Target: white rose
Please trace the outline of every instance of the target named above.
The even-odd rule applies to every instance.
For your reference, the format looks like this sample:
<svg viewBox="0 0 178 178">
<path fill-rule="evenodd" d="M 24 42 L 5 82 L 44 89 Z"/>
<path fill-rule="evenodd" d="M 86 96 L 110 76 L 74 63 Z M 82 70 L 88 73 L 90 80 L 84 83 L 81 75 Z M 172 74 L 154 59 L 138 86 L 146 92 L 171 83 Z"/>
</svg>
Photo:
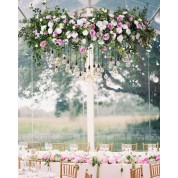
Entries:
<svg viewBox="0 0 178 178">
<path fill-rule="evenodd" d="M 140 19 L 139 17 L 138 21 L 142 21 L 141 17 Z"/>
<path fill-rule="evenodd" d="M 126 30 L 127 35 L 130 35 L 131 32 L 129 28 L 127 29 Z"/>
<path fill-rule="evenodd" d="M 104 41 L 102 40 L 98 40 L 98 44 L 103 45 L 104 43 Z"/>
<path fill-rule="evenodd" d="M 123 41 L 123 37 L 124 36 L 120 35 L 117 37 L 117 40 L 121 43 Z"/>
<path fill-rule="evenodd" d="M 66 15 L 62 15 L 61 17 L 62 19 L 66 19 Z"/>
<path fill-rule="evenodd" d="M 76 38 L 78 35 L 78 33 L 76 32 L 72 32 L 71 36 L 74 38 Z"/>
<path fill-rule="evenodd" d="M 43 35 L 43 31 L 40 31 L 40 34 Z"/>
<path fill-rule="evenodd" d="M 69 23 L 74 24 L 75 24 L 75 21 L 73 19 L 69 21 Z"/>
<path fill-rule="evenodd" d="M 108 21 L 104 20 L 103 23 L 105 26 L 108 25 Z"/>
<path fill-rule="evenodd" d="M 82 39 L 81 43 L 82 41 L 82 44 L 86 44 L 86 39 Z"/>
<path fill-rule="evenodd" d="M 97 39 L 97 37 L 95 36 L 91 38 L 93 39 L 91 40 L 96 41 Z"/>
<path fill-rule="evenodd" d="M 112 19 L 114 16 L 114 14 L 110 13 L 109 14 L 109 15 Z"/>
<path fill-rule="evenodd" d="M 134 41 L 135 40 L 135 36 L 133 34 L 132 36 L 132 40 Z"/>
<path fill-rule="evenodd" d="M 49 34 L 52 34 L 53 33 L 53 29 L 51 28 L 49 28 L 48 31 Z"/>
<path fill-rule="evenodd" d="M 87 19 L 85 18 L 80 19 L 84 22 L 82 23 L 86 23 L 87 21 Z"/>
<path fill-rule="evenodd" d="M 82 26 L 83 25 L 83 21 L 80 19 L 78 20 L 77 21 L 77 25 Z"/>
<path fill-rule="evenodd" d="M 115 39 L 116 37 L 116 33 L 113 33 L 113 34 L 112 38 Z"/>
<path fill-rule="evenodd" d="M 115 26 L 117 26 L 117 22 L 114 20 L 112 20 L 111 23 Z"/>
<path fill-rule="evenodd" d="M 75 25 L 74 27 L 73 25 L 72 29 L 76 29 Z"/>
<path fill-rule="evenodd" d="M 56 44 L 57 40 L 58 39 L 54 38 L 53 37 L 52 42 Z"/>
<path fill-rule="evenodd" d="M 85 36 L 89 35 L 88 34 L 88 31 L 86 30 L 85 30 L 81 33 Z"/>
<path fill-rule="evenodd" d="M 122 28 L 117 28 L 116 31 L 117 33 L 121 34 L 122 32 Z"/>
<path fill-rule="evenodd" d="M 96 24 L 96 26 L 100 27 L 101 25 L 102 27 L 102 22 L 100 21 L 99 20 Z"/>
<path fill-rule="evenodd" d="M 123 15 L 127 14 L 127 11 L 125 11 L 121 14 L 125 14 Z"/>
<path fill-rule="evenodd" d="M 60 23 L 59 26 L 62 30 L 64 27 L 64 23 Z"/>
<path fill-rule="evenodd" d="M 110 34 L 113 34 L 115 32 L 111 31 L 110 30 Z"/>
<path fill-rule="evenodd" d="M 62 29 L 61 28 L 57 28 L 56 31 L 59 35 L 60 34 L 62 33 Z"/>
<path fill-rule="evenodd" d="M 138 21 L 136 20 L 134 20 L 134 24 L 137 25 L 138 23 Z"/>
<path fill-rule="evenodd" d="M 45 31 L 47 26 L 46 25 L 42 25 L 44 26 L 41 26 L 41 31 Z"/>
<path fill-rule="evenodd" d="M 53 16 L 53 19 L 56 19 L 56 16 Z"/>
<path fill-rule="evenodd" d="M 44 19 L 40 18 L 40 22 L 44 21 L 42 20 Z"/>
<path fill-rule="evenodd" d="M 51 29 L 52 28 L 54 24 L 51 20 L 49 23 L 48 21 L 48 25 Z"/>
<path fill-rule="evenodd" d="M 66 32 L 67 38 L 70 38 L 71 36 L 71 32 L 69 31 Z"/>
<path fill-rule="evenodd" d="M 128 29 L 128 26 L 125 24 L 124 23 L 122 28 L 124 29 Z"/>
</svg>

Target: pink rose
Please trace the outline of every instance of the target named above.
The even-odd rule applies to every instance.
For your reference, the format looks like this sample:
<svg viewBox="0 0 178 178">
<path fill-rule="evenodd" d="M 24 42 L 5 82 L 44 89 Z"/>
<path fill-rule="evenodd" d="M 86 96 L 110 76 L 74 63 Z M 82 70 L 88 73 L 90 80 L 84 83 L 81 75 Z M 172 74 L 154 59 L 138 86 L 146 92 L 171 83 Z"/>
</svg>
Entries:
<svg viewBox="0 0 178 178">
<path fill-rule="evenodd" d="M 58 33 L 57 33 L 56 29 L 53 33 L 53 37 L 56 37 Z"/>
<path fill-rule="evenodd" d="M 118 28 L 122 28 L 123 26 L 124 25 L 120 22 L 117 24 Z"/>
<path fill-rule="evenodd" d="M 123 15 L 119 15 L 117 18 L 117 21 L 120 22 L 123 20 L 124 16 Z"/>
<path fill-rule="evenodd" d="M 109 40 L 110 37 L 108 33 L 107 33 L 103 36 L 103 40 Z"/>
<path fill-rule="evenodd" d="M 156 161 L 159 161 L 160 159 L 160 155 L 157 155 L 156 157 Z"/>
<path fill-rule="evenodd" d="M 128 19 L 131 21 L 133 21 L 133 17 L 132 16 Z"/>
<path fill-rule="evenodd" d="M 60 45 L 60 46 L 64 44 L 64 41 L 60 39 L 57 40 L 58 45 Z"/>
<path fill-rule="evenodd" d="M 96 34 L 95 30 L 93 29 L 89 31 L 91 32 L 90 33 L 91 37 L 94 37 Z"/>
<path fill-rule="evenodd" d="M 80 49 L 80 53 L 83 54 L 87 53 L 86 52 L 86 48 L 82 47 Z"/>
<path fill-rule="evenodd" d="M 52 18 L 51 15 L 47 15 L 46 18 L 47 19 L 51 19 Z"/>
<path fill-rule="evenodd" d="M 130 23 L 128 22 L 126 22 L 127 26 L 130 27 Z"/>
<path fill-rule="evenodd" d="M 146 27 L 142 22 L 142 28 L 145 29 L 146 29 Z"/>
<path fill-rule="evenodd" d="M 142 28 L 140 24 L 136 24 L 137 29 L 141 29 Z"/>
<path fill-rule="evenodd" d="M 138 33 L 137 32 L 136 36 L 135 36 L 137 40 L 140 38 L 140 34 Z"/>
<path fill-rule="evenodd" d="M 46 41 L 42 41 L 40 44 L 41 47 L 45 47 L 47 44 L 47 42 Z"/>
<path fill-rule="evenodd" d="M 105 46 L 103 46 L 102 49 L 102 51 L 107 51 L 107 47 Z"/>
<path fill-rule="evenodd" d="M 95 29 L 95 24 L 91 24 L 92 29 Z"/>
<path fill-rule="evenodd" d="M 47 155 L 43 155 L 43 160 L 47 160 L 48 158 L 48 156 Z"/>
<path fill-rule="evenodd" d="M 149 159 L 148 158 L 144 158 L 142 161 L 143 164 L 148 164 L 149 163 Z"/>
<path fill-rule="evenodd" d="M 111 31 L 114 27 L 115 26 L 111 23 L 110 24 L 109 22 L 108 27 Z"/>
</svg>

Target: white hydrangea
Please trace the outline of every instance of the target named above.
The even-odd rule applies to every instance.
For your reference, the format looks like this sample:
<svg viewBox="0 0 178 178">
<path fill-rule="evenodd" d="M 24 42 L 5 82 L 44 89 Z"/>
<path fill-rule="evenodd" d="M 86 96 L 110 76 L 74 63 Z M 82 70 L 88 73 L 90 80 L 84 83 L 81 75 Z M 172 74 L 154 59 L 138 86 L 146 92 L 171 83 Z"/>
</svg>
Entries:
<svg viewBox="0 0 178 178">
<path fill-rule="evenodd" d="M 85 30 L 81 33 L 85 36 L 89 35 L 88 34 L 88 31 L 86 30 Z"/>
<path fill-rule="evenodd" d="M 117 40 L 121 43 L 123 41 L 123 37 L 124 36 L 120 35 L 117 37 Z"/>
</svg>

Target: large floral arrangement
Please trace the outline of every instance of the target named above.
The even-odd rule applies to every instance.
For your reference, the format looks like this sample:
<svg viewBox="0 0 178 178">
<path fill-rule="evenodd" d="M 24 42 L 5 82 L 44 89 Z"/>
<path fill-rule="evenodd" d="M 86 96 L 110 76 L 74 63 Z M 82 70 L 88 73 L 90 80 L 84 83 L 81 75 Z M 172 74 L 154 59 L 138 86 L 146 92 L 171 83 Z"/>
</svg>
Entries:
<svg viewBox="0 0 178 178">
<path fill-rule="evenodd" d="M 148 22 L 146 18 L 146 8 L 140 11 L 136 7 L 132 10 L 122 9 L 118 8 L 115 12 L 111 12 L 107 9 L 102 8 L 98 10 L 94 10 L 91 16 L 85 16 L 78 14 L 71 15 L 67 11 L 56 6 L 54 10 L 46 8 L 42 11 L 38 8 L 31 7 L 34 13 L 33 17 L 28 20 L 26 26 L 22 28 L 19 32 L 19 37 L 22 37 L 32 49 L 34 59 L 40 64 L 41 60 L 41 56 L 44 52 L 53 53 L 55 50 L 60 58 L 65 50 L 66 46 L 67 46 L 81 53 L 82 57 L 87 58 L 86 53 L 88 46 L 92 43 L 96 43 L 102 51 L 106 52 L 110 51 L 111 55 L 114 55 L 112 48 L 117 49 L 117 53 L 122 57 L 124 57 L 129 54 L 136 54 L 138 51 L 138 46 L 142 46 L 147 48 L 152 41 L 156 34 L 153 28 L 150 27 Z"/>
</svg>

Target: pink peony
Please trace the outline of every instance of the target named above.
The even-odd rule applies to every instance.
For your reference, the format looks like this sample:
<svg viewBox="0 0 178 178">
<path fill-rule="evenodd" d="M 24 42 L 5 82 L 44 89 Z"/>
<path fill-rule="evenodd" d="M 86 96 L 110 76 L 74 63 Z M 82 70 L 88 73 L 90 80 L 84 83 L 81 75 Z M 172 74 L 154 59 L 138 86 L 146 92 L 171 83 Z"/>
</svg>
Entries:
<svg viewBox="0 0 178 178">
<path fill-rule="evenodd" d="M 102 49 L 102 51 L 107 51 L 107 47 L 105 46 L 103 46 Z"/>
<path fill-rule="evenodd" d="M 63 45 L 64 43 L 64 41 L 60 39 L 58 39 L 57 42 L 58 45 Z"/>
<path fill-rule="evenodd" d="M 47 44 L 47 42 L 46 41 L 42 41 L 40 44 L 41 47 L 45 47 Z"/>
<path fill-rule="evenodd" d="M 91 37 L 94 37 L 96 34 L 95 30 L 93 29 L 89 31 L 91 32 L 90 33 Z"/>
<path fill-rule="evenodd" d="M 110 24 L 109 22 L 108 27 L 111 31 L 114 27 L 115 26 L 111 23 Z"/>
<path fill-rule="evenodd" d="M 85 47 L 81 47 L 80 49 L 80 53 L 83 54 L 87 53 L 86 52 L 86 48 Z"/>
<path fill-rule="evenodd" d="M 109 40 L 110 37 L 108 33 L 107 33 L 103 36 L 103 40 Z"/>
</svg>

